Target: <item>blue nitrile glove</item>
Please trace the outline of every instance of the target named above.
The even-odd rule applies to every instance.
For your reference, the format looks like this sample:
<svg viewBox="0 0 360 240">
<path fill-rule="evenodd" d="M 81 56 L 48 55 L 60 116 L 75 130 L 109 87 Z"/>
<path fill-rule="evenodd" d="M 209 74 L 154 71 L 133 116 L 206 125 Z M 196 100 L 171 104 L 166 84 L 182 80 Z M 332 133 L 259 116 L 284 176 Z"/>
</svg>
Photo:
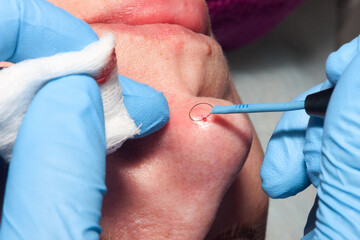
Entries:
<svg viewBox="0 0 360 240">
<path fill-rule="evenodd" d="M 144 137 L 154 132 L 159 130 L 166 125 L 169 119 L 169 110 L 167 100 L 161 92 L 156 91 L 148 85 L 139 83 L 123 76 L 119 75 L 120 83 L 122 87 L 122 92 L 124 99 L 124 103 L 127 110 L 130 116 L 135 122 L 136 126 L 140 126 L 140 134 L 133 137 L 134 139 Z"/>
<path fill-rule="evenodd" d="M 359 83 L 356 74 L 360 74 L 359 61 L 360 46 L 358 37 L 351 42 L 343 46 L 336 52 L 331 54 L 328 59 L 326 69 L 328 80 L 322 86 L 318 86 L 310 92 L 316 91 L 336 85 L 325 119 L 325 128 L 323 119 L 309 118 L 303 110 L 284 114 L 277 126 L 269 143 L 261 171 L 262 184 L 263 188 L 271 197 L 276 198 L 292 196 L 306 188 L 311 183 L 318 188 L 319 202 L 316 201 L 306 228 L 305 233 L 311 231 L 315 226 L 316 220 L 316 229 L 306 236 L 308 240 L 316 235 L 320 239 L 357 239 L 360 235 L 359 229 L 356 225 L 360 219 L 360 198 L 358 187 L 360 183 L 359 165 L 356 161 L 360 156 L 355 157 L 359 152 L 357 144 L 357 138 L 352 137 L 360 134 L 360 128 L 350 124 L 359 122 L 359 109 L 355 109 L 358 104 Z M 303 98 L 309 93 L 305 93 L 299 98 Z"/>
<path fill-rule="evenodd" d="M 99 224 L 102 200 L 106 190 L 105 182 L 105 146 L 104 119 L 100 92 L 96 83 L 91 77 L 83 75 L 72 75 L 51 81 L 43 87 L 35 97 L 26 114 L 18 134 L 14 148 L 7 181 L 0 233 L 0 239 L 98 239 L 101 230 Z M 0 0 L 0 60 L 16 62 L 26 59 L 52 55 L 59 52 L 79 50 L 97 40 L 97 36 L 87 24 L 64 11 L 43 0 Z M 136 123 L 142 123 L 142 136 L 149 134 L 165 125 L 168 119 L 168 105 L 162 94 L 143 84 L 139 84 L 126 78 L 121 78 L 127 110 Z M 135 107 L 149 102 L 149 95 L 153 104 L 147 112 L 139 112 Z M 148 115 L 152 120 L 151 124 L 142 121 Z M 136 95 L 132 95 L 134 89 L 137 89 Z"/>
</svg>

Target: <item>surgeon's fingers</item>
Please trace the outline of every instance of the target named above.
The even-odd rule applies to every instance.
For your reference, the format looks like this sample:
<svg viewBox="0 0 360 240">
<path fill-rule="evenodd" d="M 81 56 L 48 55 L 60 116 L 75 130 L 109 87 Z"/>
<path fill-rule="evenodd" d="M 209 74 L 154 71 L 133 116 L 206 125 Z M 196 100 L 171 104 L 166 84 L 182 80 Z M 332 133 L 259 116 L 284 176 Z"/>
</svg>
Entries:
<svg viewBox="0 0 360 240">
<path fill-rule="evenodd" d="M 308 129 L 306 135 L 306 144 L 304 149 L 304 153 L 307 171 L 309 177 L 312 183 L 317 188 L 320 182 L 319 177 L 321 170 L 321 160 L 322 153 L 321 153 L 323 134 L 323 128 L 324 120 L 317 118 L 310 118 Z M 358 37 L 350 42 L 344 45 L 338 50 L 330 55 L 327 60 L 326 68 L 327 76 L 329 81 L 325 82 L 322 89 L 325 89 L 335 85 L 349 65 L 360 52 L 360 38 Z"/>
<path fill-rule="evenodd" d="M 317 187 L 319 183 L 321 151 L 322 144 L 323 130 L 323 119 L 315 118 L 311 118 L 309 122 L 309 126 L 306 135 L 306 145 L 304 149 L 305 160 L 307 169 L 308 175 L 313 185 Z M 345 70 L 351 62 L 360 52 L 360 38 L 358 37 L 352 41 L 344 45 L 338 50 L 330 55 L 327 60 L 326 69 L 328 80 L 321 89 L 325 89 L 335 85 Z"/>
<path fill-rule="evenodd" d="M 106 190 L 105 183 L 105 142 L 104 117 L 99 89 L 95 81 L 88 76 L 74 75 L 52 81 L 42 88 L 36 96 L 28 109 L 21 127 L 15 144 L 7 182 L 1 227 L 1 239 L 98 239 L 101 230 L 99 226 L 102 200 Z"/>
<path fill-rule="evenodd" d="M 92 42 L 97 41 L 97 36 L 90 27 L 83 21 L 74 17 L 67 12 L 59 8 L 44 0 L 0 0 L 0 61 L 18 62 L 27 59 L 53 55 L 59 52 L 73 51 L 80 50 Z"/>
<path fill-rule="evenodd" d="M 359 98 L 360 86 L 359 76 L 360 72 L 360 55 L 353 59 L 340 78 L 334 90 L 330 100 L 325 119 L 322 151 L 323 155 L 320 178 L 320 184 L 318 189 L 319 201 L 319 208 L 317 212 L 316 235 L 315 239 L 357 239 L 360 235 L 359 221 L 360 219 L 360 153 L 360 100 Z"/>
<path fill-rule="evenodd" d="M 310 181 L 307 175 L 303 152 L 305 144 L 305 136 L 308 125 L 309 117 L 302 109 L 301 111 L 285 112 L 276 127 L 267 147 L 263 164 L 261 170 L 262 187 L 269 196 L 273 198 L 285 198 L 294 195 L 309 186 Z M 316 86 L 297 97 L 293 100 L 300 100 L 305 98 L 309 94 L 319 90 L 321 86 Z"/>
<path fill-rule="evenodd" d="M 326 71 L 328 79 L 331 83 L 335 85 L 336 83 L 355 56 L 359 55 L 360 51 L 360 36 L 350 42 L 346 44 L 344 44 L 341 48 L 329 55 L 326 65 Z"/>
</svg>

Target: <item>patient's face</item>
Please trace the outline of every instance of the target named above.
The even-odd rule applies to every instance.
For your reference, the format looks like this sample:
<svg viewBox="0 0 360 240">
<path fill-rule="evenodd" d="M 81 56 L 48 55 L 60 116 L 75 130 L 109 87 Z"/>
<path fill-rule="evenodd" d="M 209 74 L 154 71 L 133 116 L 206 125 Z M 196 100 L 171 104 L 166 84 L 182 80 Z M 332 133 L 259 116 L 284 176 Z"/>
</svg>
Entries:
<svg viewBox="0 0 360 240">
<path fill-rule="evenodd" d="M 262 154 L 257 141 L 252 141 L 252 135 L 251 126 L 246 115 L 211 116 L 206 122 L 192 122 L 188 116 L 190 108 L 197 103 L 204 102 L 219 104 L 239 103 L 240 101 L 231 82 L 227 65 L 220 47 L 211 36 L 208 14 L 205 1 L 193 0 L 51 0 L 51 2 L 88 22 L 99 36 L 110 31 L 116 35 L 117 43 L 116 49 L 119 73 L 134 80 L 145 83 L 164 93 L 169 103 L 170 111 L 170 121 L 164 129 L 144 139 L 129 141 L 118 151 L 108 157 L 106 181 L 108 192 L 104 199 L 101 224 L 103 228 L 102 239 L 197 239 L 212 238 L 235 224 L 239 225 L 233 232 L 241 233 L 250 239 L 258 238 L 264 234 L 267 204 L 267 199 L 260 188 L 259 172 Z M 233 239 L 229 233 L 224 239 Z M 253 146 L 250 155 L 248 154 L 252 142 Z"/>
</svg>

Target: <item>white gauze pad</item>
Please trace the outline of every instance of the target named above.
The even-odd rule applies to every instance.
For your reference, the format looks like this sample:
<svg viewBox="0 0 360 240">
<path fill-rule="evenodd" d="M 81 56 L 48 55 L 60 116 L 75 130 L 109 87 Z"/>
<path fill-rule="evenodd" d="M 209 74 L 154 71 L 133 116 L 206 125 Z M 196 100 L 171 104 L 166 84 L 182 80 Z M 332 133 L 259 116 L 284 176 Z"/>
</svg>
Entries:
<svg viewBox="0 0 360 240">
<path fill-rule="evenodd" d="M 63 53 L 60 53 L 53 56 L 28 60 L 18 63 L 0 71 L 0 155 L 5 161 L 10 161 L 13 147 L 20 126 L 24 116 L 33 98 L 40 89 L 43 86 L 50 80 L 64 76 L 74 74 L 87 74 L 94 78 L 99 84 L 104 110 L 107 154 L 113 152 L 119 148 L 125 140 L 139 133 L 139 129 L 129 115 L 124 105 L 121 86 L 118 79 L 115 51 L 115 36 L 111 33 L 107 33 L 97 42 L 91 44 L 80 51 Z"/>
</svg>

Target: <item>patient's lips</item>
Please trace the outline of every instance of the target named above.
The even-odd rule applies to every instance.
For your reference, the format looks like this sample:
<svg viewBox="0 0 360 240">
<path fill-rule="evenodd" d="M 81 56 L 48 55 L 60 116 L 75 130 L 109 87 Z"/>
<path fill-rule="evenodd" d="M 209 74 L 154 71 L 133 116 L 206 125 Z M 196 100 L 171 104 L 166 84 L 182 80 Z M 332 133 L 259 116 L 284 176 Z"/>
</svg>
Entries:
<svg viewBox="0 0 360 240">
<path fill-rule="evenodd" d="M 209 35 L 209 24 L 207 7 L 205 1 L 199 0 L 186 0 L 182 1 L 172 0 L 143 0 L 139 1 L 133 1 L 125 3 L 119 3 L 115 1 L 109 1 L 108 5 L 105 8 L 98 10 L 84 18 L 85 21 L 91 24 L 96 23 L 104 23 L 111 24 L 120 23 L 130 25 L 143 25 L 165 23 L 183 26 L 184 27 L 197 33 Z"/>
</svg>

